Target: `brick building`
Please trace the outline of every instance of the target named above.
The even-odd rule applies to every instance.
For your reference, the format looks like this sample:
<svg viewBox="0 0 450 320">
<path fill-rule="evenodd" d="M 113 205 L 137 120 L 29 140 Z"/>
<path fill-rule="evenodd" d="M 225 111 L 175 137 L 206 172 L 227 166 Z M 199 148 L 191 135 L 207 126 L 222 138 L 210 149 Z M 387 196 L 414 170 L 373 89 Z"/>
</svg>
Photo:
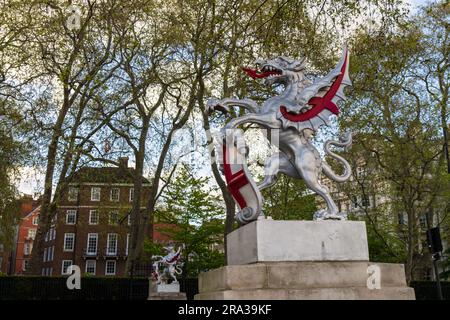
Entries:
<svg viewBox="0 0 450 320">
<path fill-rule="evenodd" d="M 11 246 L 0 242 L 0 272 L 4 274 L 22 274 L 27 267 L 33 245 L 34 238 L 36 233 L 39 216 L 39 207 L 38 209 L 39 200 L 35 200 L 29 195 L 25 195 L 17 200 L 19 210 L 18 215 L 19 219 L 18 223 L 14 228 L 14 234 L 10 240 Z"/>
<path fill-rule="evenodd" d="M 62 195 L 62 199 L 57 209 L 57 214 L 45 238 L 42 260 L 42 275 L 49 276 L 57 276 L 67 274 L 67 268 L 72 264 L 80 267 L 82 273 L 97 276 L 125 276 L 125 264 L 128 253 L 130 214 L 134 195 L 133 184 L 134 169 L 128 167 L 128 158 L 120 158 L 120 167 L 88 167 L 80 169 L 71 176 L 67 193 Z M 150 182 L 144 178 L 142 205 L 146 204 L 150 188 Z"/>
</svg>

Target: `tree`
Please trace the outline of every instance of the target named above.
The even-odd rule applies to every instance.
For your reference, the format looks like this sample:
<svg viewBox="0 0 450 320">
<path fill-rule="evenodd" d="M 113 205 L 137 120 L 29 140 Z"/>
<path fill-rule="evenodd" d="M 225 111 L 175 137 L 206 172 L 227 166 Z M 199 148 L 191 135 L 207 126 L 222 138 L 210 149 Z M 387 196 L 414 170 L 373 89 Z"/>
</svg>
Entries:
<svg viewBox="0 0 450 320">
<path fill-rule="evenodd" d="M 445 171 L 446 165 L 442 145 L 440 118 L 436 112 L 436 108 L 426 88 L 426 83 L 418 79 L 417 72 L 426 69 L 422 62 L 427 50 L 423 42 L 423 33 L 414 22 L 404 20 L 404 24 L 389 29 L 381 28 L 369 32 L 361 31 L 352 39 L 352 50 L 353 56 L 350 73 L 353 81 L 353 88 L 348 102 L 343 109 L 342 128 L 347 128 L 357 132 L 355 143 L 360 147 L 352 150 L 354 165 L 370 170 L 366 174 L 360 175 L 354 173 L 359 194 L 373 195 L 374 193 L 385 196 L 384 205 L 363 209 L 365 217 L 369 219 L 372 230 L 392 256 L 402 255 L 402 250 L 398 250 L 398 241 L 389 241 L 382 235 L 387 233 L 403 242 L 406 253 L 406 275 L 408 281 L 414 279 L 416 270 L 425 253 L 422 243 L 422 232 L 420 221 L 434 208 L 434 220 L 440 223 L 448 213 L 448 199 L 449 181 Z M 392 222 L 403 216 L 406 225 L 398 230 L 392 230 Z M 390 230 L 386 228 L 385 217 L 390 217 Z M 378 48 L 376 52 L 372 49 L 375 45 Z"/>
<path fill-rule="evenodd" d="M 164 211 L 165 215 L 160 220 L 176 226 L 162 230 L 169 233 L 175 242 L 185 245 L 183 254 L 185 265 L 185 269 L 184 276 L 195 277 L 201 272 L 224 265 L 224 257 L 221 249 L 223 245 L 223 216 L 222 209 L 219 205 L 219 197 L 212 195 L 218 191 L 213 189 L 209 185 L 209 178 L 198 178 L 194 176 L 191 168 L 187 165 L 183 164 L 178 171 L 173 183 L 169 185 L 163 195 L 166 207 Z"/>
<path fill-rule="evenodd" d="M 312 220 L 314 214 L 317 210 L 315 199 L 315 195 L 309 192 L 302 180 L 294 179 L 284 175 L 280 175 L 275 185 L 270 188 L 263 190 L 263 196 L 265 200 L 264 207 L 264 214 L 271 217 L 276 220 Z"/>
</svg>

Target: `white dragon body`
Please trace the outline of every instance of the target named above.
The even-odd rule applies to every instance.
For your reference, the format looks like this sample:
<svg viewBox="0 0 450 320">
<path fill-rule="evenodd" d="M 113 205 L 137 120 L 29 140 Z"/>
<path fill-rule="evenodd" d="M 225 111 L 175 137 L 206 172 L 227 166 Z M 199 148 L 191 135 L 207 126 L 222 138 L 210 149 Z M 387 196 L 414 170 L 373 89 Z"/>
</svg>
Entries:
<svg viewBox="0 0 450 320">
<path fill-rule="evenodd" d="M 178 283 L 176 275 L 182 275 L 182 269 L 183 263 L 180 262 L 181 258 L 181 254 L 182 246 L 180 246 L 176 252 L 173 245 L 168 246 L 163 248 L 169 253 L 165 256 L 157 255 L 152 256 L 153 261 L 153 275 L 158 285 L 163 282 L 161 274 L 159 272 L 161 266 L 164 268 L 162 273 L 167 273 L 173 280 L 174 283 Z"/>
<path fill-rule="evenodd" d="M 330 146 L 349 147 L 352 141 L 351 133 L 342 134 L 339 141 L 327 140 L 324 145 L 325 152 L 344 166 L 343 174 L 337 175 L 326 162 L 322 160 L 319 153 L 312 143 L 313 134 L 323 125 L 328 125 L 330 116 L 339 114 L 337 103 L 345 98 L 343 88 L 352 84 L 348 75 L 349 57 L 348 50 L 344 48 L 344 53 L 336 68 L 324 77 L 312 83 L 307 80 L 304 73 L 304 59 L 300 61 L 282 56 L 272 60 L 257 61 L 260 71 L 244 68 L 245 73 L 254 78 L 262 78 L 266 85 L 284 85 L 284 90 L 280 95 L 267 99 L 261 106 L 251 99 L 235 99 L 229 98 L 221 100 L 214 99 L 207 101 L 208 111 L 218 110 L 228 114 L 232 107 L 241 107 L 249 111 L 242 116 L 231 119 L 222 130 L 224 141 L 221 149 L 226 153 L 223 157 L 226 179 L 231 193 L 241 209 L 235 217 L 242 224 L 255 220 L 261 214 L 262 198 L 260 191 L 275 184 L 278 173 L 282 173 L 294 178 L 303 179 L 307 187 L 322 197 L 327 205 L 327 210 L 321 210 L 314 215 L 315 220 L 331 219 L 346 220 L 346 214 L 339 211 L 326 186 L 320 184 L 320 174 L 324 173 L 328 178 L 337 182 L 344 182 L 351 176 L 350 164 L 340 156 L 330 150 Z M 265 166 L 265 178 L 257 187 L 244 163 L 239 166 L 227 163 L 229 156 L 237 146 L 235 142 L 230 144 L 230 139 L 242 138 L 234 129 L 245 123 L 254 123 L 265 129 L 278 132 L 279 151 L 267 159 Z"/>
</svg>

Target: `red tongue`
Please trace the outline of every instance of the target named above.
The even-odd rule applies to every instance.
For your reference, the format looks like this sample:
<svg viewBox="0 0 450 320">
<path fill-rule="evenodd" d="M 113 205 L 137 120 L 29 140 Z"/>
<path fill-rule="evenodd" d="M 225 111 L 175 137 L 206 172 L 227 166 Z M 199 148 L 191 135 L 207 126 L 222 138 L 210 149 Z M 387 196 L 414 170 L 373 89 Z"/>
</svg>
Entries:
<svg viewBox="0 0 450 320">
<path fill-rule="evenodd" d="M 280 72 L 278 71 L 270 71 L 262 73 L 257 73 L 257 71 L 253 69 L 243 67 L 245 68 L 242 68 L 245 73 L 246 71 L 247 75 L 248 75 L 254 79 L 259 78 L 264 78 L 274 74 L 280 74 Z"/>
</svg>

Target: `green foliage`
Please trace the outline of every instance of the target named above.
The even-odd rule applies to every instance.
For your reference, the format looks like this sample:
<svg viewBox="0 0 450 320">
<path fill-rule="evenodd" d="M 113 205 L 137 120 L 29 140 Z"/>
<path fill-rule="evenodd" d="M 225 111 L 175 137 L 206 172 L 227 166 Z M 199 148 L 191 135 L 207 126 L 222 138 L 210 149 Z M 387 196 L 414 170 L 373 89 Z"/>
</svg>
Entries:
<svg viewBox="0 0 450 320">
<path fill-rule="evenodd" d="M 294 179 L 280 173 L 278 180 L 275 185 L 270 188 L 263 190 L 262 194 L 265 200 L 264 207 L 264 214 L 271 217 L 276 220 L 312 220 L 313 214 L 318 210 L 315 201 L 315 195 L 309 192 L 302 180 Z"/>
<path fill-rule="evenodd" d="M 194 177 L 191 170 L 188 166 L 183 164 L 178 173 L 174 181 L 168 187 L 163 196 L 167 207 L 164 211 L 160 213 L 159 221 L 174 225 L 166 228 L 160 228 L 163 233 L 170 234 L 174 241 L 186 245 L 182 256 L 185 260 L 185 276 L 192 277 L 197 276 L 199 272 L 218 267 L 224 264 L 224 256 L 221 249 L 223 241 L 224 223 L 222 218 L 223 214 L 223 210 L 219 205 L 219 200 L 213 194 L 218 192 L 210 187 L 208 178 L 198 178 Z"/>
</svg>

